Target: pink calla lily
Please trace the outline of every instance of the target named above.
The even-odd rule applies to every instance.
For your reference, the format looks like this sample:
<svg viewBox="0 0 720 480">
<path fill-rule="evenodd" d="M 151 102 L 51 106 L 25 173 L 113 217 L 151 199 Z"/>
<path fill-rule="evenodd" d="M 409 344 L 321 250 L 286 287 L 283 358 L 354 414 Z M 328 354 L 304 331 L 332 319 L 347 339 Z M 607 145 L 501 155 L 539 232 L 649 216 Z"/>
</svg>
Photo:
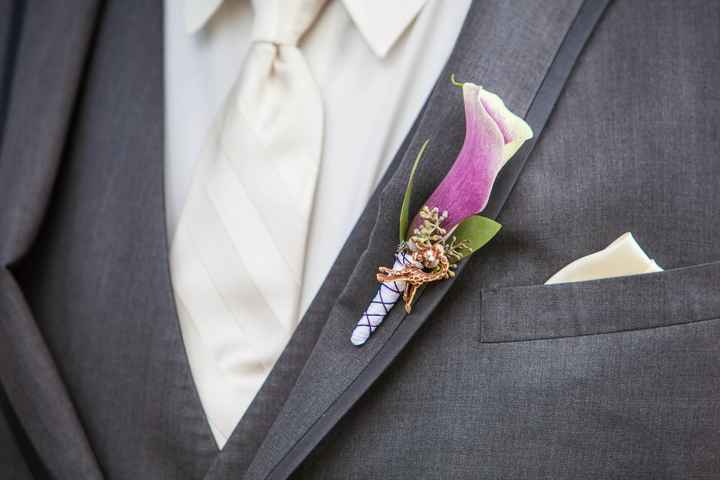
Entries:
<svg viewBox="0 0 720 480">
<path fill-rule="evenodd" d="M 465 219 L 482 211 L 487 205 L 494 182 L 502 167 L 533 134 L 532 130 L 524 120 L 511 112 L 499 97 L 477 85 L 467 82 L 462 85 L 464 99 L 466 123 L 466 133 L 463 146 L 455 162 L 445 177 L 427 201 L 425 205 L 449 213 L 443 227 L 450 230 Z M 412 228 L 417 227 L 421 222 L 418 216 L 412 221 Z"/>
<path fill-rule="evenodd" d="M 352 332 L 351 343 L 357 346 L 363 345 L 381 324 L 388 313 L 402 296 L 408 313 L 420 285 L 454 276 L 449 256 L 456 261 L 480 248 L 496 234 L 501 226 L 493 220 L 475 215 L 486 208 L 495 179 L 502 167 L 534 133 L 524 120 L 510 112 L 499 97 L 472 83 L 462 83 L 466 121 L 466 132 L 464 144 L 456 160 L 445 177 L 427 201 L 425 206 L 412 222 L 410 232 L 407 231 L 408 208 L 413 175 L 427 145 L 427 140 L 421 148 L 410 175 L 401 210 L 399 230 L 401 245 L 392 268 L 380 267 L 377 278 L 381 285 Z M 437 236 L 449 241 L 437 241 Z M 464 245 L 462 252 L 457 245 Z M 452 229 L 452 238 L 447 236 Z"/>
</svg>

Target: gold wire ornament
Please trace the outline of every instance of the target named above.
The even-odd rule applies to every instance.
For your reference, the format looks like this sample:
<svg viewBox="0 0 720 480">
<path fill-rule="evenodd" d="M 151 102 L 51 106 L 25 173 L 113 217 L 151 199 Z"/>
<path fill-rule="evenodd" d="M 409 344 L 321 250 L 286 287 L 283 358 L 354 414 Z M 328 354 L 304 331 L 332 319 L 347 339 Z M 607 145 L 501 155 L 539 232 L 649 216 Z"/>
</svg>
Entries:
<svg viewBox="0 0 720 480">
<path fill-rule="evenodd" d="M 411 254 L 412 263 L 399 270 L 380 266 L 377 275 L 377 280 L 381 283 L 397 281 L 402 281 L 406 283 L 406 287 L 403 293 L 404 306 L 407 313 L 411 313 L 412 305 L 418 289 L 425 284 L 449 278 L 453 273 L 450 269 L 450 262 L 445 254 L 443 245 L 438 243 L 427 246 L 420 247 Z M 428 263 L 437 265 L 430 271 L 426 271 Z"/>
<path fill-rule="evenodd" d="M 376 277 L 379 283 L 398 281 L 405 282 L 406 287 L 403 293 L 403 298 L 406 312 L 411 313 L 412 305 L 419 288 L 425 284 L 454 277 L 453 264 L 462 257 L 462 251 L 468 249 L 466 242 L 456 242 L 455 238 L 449 235 L 447 230 L 442 227 L 442 223 L 447 219 L 447 212 L 440 213 L 437 208 L 430 208 L 424 205 L 419 214 L 423 223 L 413 230 L 413 235 L 399 247 L 399 251 L 409 256 L 411 260 L 403 268 L 398 270 L 387 267 L 379 267 Z"/>
</svg>

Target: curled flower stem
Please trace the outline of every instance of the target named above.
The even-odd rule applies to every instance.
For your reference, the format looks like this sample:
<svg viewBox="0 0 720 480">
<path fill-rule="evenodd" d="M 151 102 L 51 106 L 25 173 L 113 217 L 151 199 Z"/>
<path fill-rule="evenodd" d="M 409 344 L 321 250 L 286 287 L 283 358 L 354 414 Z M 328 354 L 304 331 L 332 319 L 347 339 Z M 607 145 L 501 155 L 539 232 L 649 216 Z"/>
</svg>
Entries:
<svg viewBox="0 0 720 480">
<path fill-rule="evenodd" d="M 452 84 L 453 85 L 460 88 L 463 88 L 464 84 L 464 82 L 460 82 L 456 81 L 454 72 L 452 73 L 450 77 L 450 80 Z"/>
</svg>

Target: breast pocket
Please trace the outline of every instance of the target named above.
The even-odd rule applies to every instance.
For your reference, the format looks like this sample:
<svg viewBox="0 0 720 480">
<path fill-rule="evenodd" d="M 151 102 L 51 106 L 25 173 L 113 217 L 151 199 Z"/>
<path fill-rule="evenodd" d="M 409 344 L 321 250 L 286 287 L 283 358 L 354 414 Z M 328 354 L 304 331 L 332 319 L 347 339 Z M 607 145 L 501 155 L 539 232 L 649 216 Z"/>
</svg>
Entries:
<svg viewBox="0 0 720 480">
<path fill-rule="evenodd" d="M 495 288 L 483 289 L 480 324 L 480 341 L 484 343 L 526 341 L 602 334 L 663 327 L 716 319 L 720 317 L 720 262 L 711 263 L 647 274 L 566 284 Z"/>
</svg>

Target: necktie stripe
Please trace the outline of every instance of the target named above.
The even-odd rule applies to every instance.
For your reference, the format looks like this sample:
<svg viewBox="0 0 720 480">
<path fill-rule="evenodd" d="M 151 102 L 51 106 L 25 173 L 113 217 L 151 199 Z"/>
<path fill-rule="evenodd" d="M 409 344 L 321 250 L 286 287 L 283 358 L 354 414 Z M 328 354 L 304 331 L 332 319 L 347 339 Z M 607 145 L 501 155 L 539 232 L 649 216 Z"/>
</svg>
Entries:
<svg viewBox="0 0 720 480">
<path fill-rule="evenodd" d="M 223 149 L 223 156 L 222 160 L 227 162 L 234 173 L 234 177 L 244 187 L 247 197 L 251 199 L 257 208 L 263 211 L 264 223 L 274 237 L 297 238 L 302 235 L 303 229 L 299 222 L 284 222 L 281 228 L 279 223 L 273 219 L 285 217 L 301 217 L 305 214 L 298 203 L 287 200 L 287 190 L 284 185 L 278 181 L 277 177 L 269 173 L 267 169 L 260 165 L 254 165 L 250 162 L 237 159 L 231 162 L 228 150 Z"/>
<path fill-rule="evenodd" d="M 232 358 L 237 358 L 237 352 L 251 352 L 253 337 L 246 333 L 232 313 L 227 307 L 205 267 L 199 257 L 193 256 L 192 260 L 184 262 L 183 271 L 176 274 L 176 291 L 192 321 L 196 322 L 204 344 L 208 345 L 213 352 L 219 367 L 230 371 L 237 370 L 238 366 L 231 362 Z M 203 321 L 206 318 L 213 318 L 213 324 Z"/>
<path fill-rule="evenodd" d="M 270 180 L 282 190 L 282 197 L 289 208 L 288 213 L 295 212 L 303 217 L 308 215 L 315 186 L 321 153 L 323 126 L 322 98 L 315 90 L 305 86 L 302 91 L 292 92 L 293 96 L 307 97 L 297 104 L 271 105 L 266 107 L 271 110 L 288 109 L 302 111 L 303 118 L 299 120 L 277 114 L 272 116 L 273 121 L 262 127 L 249 120 L 257 108 L 257 99 L 231 107 L 225 119 L 221 143 L 224 152 L 233 159 L 232 164 L 242 169 L 250 169 Z M 304 60 L 300 54 L 297 59 L 303 69 L 308 70 Z M 283 51 L 298 51 L 293 47 L 285 47 Z M 254 158 L 263 158 L 262 162 L 253 162 Z M 308 158 L 318 159 L 312 162 L 303 161 Z M 293 131 L 293 135 L 282 134 L 288 131 Z"/>
<path fill-rule="evenodd" d="M 217 209 L 224 208 L 244 211 L 248 209 L 253 209 L 247 214 L 252 215 L 252 219 L 248 219 L 248 224 L 255 220 L 259 223 L 251 224 L 257 228 L 263 227 L 271 244 L 267 247 L 283 260 L 291 278 L 297 285 L 301 282 L 302 266 L 298 264 L 298 259 L 302 259 L 304 252 L 304 238 L 305 232 L 301 225 L 291 213 L 290 203 L 284 197 L 282 189 L 266 175 L 255 173 L 249 181 L 242 181 L 239 175 L 224 152 L 217 161 L 223 165 L 217 165 L 216 174 L 219 178 L 210 181 L 217 181 L 216 187 L 220 187 L 219 183 L 225 184 L 224 195 L 227 199 L 224 205 L 216 204 Z M 256 187 L 251 190 L 246 187 L 254 181 Z M 261 190 L 264 188 L 273 188 L 270 192 Z"/>
<path fill-rule="evenodd" d="M 228 235 L 220 216 L 215 210 L 209 199 L 203 195 L 197 195 L 197 199 L 189 209 L 188 216 L 196 227 L 191 232 L 184 229 L 178 230 L 191 239 L 194 259 L 184 260 L 188 265 L 201 264 L 207 274 L 197 271 L 192 274 L 194 279 L 206 278 L 202 291 L 197 287 L 186 295 L 192 297 L 203 296 L 198 302 L 212 296 L 216 292 L 224 307 L 228 311 L 228 315 L 217 315 L 212 325 L 213 330 L 225 331 L 237 326 L 242 330 L 242 335 L 254 345 L 253 350 L 259 353 L 264 350 L 263 346 L 271 346 L 280 343 L 286 336 L 287 326 L 276 316 L 237 252 L 237 248 Z M 197 310 L 209 318 L 208 306 Z M 262 338 L 264 342 L 258 342 L 258 338 Z"/>
<path fill-rule="evenodd" d="M 247 269 L 250 277 L 264 298 L 268 302 L 276 317 L 287 327 L 297 313 L 297 306 L 292 294 L 299 286 L 300 281 L 299 266 L 292 270 L 275 247 L 275 241 L 263 226 L 262 218 L 245 194 L 244 189 L 238 184 L 233 182 L 227 170 L 219 168 L 210 180 L 208 191 L 214 206 L 222 220 L 222 224 L 235 247 L 238 256 Z M 252 225 L 251 230 L 246 226 Z"/>
</svg>

